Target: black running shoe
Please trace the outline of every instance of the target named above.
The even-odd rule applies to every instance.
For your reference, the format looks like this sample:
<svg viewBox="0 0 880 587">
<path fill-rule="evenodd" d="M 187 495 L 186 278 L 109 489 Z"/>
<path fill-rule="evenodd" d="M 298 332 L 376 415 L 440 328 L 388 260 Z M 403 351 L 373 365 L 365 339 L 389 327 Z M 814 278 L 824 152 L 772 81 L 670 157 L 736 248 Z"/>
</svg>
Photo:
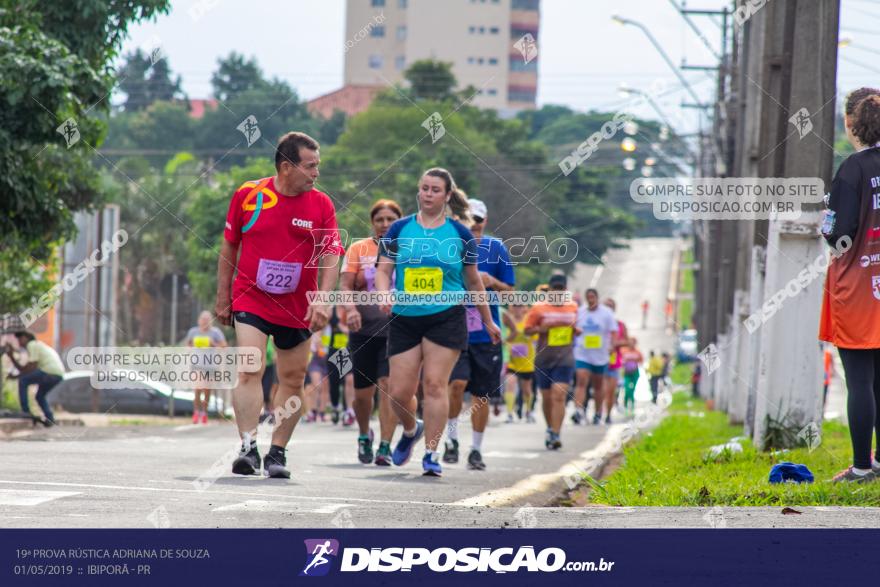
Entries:
<svg viewBox="0 0 880 587">
<path fill-rule="evenodd" d="M 472 470 L 485 470 L 486 466 L 482 458 L 480 451 L 476 450 L 471 450 L 468 457 L 468 468 Z"/>
<path fill-rule="evenodd" d="M 243 445 L 239 456 L 233 461 L 232 468 L 232 473 L 240 475 L 252 475 L 259 474 L 260 469 L 261 459 L 255 443 L 246 451 Z"/>
<path fill-rule="evenodd" d="M 263 462 L 264 472 L 269 478 L 280 478 L 289 479 L 291 475 L 289 470 L 286 467 L 286 461 L 285 450 L 277 450 L 272 447 L 265 457 Z"/>
<path fill-rule="evenodd" d="M 459 460 L 459 444 L 457 439 L 447 439 L 445 443 L 445 447 L 442 459 L 443 463 L 457 463 Z"/>
</svg>

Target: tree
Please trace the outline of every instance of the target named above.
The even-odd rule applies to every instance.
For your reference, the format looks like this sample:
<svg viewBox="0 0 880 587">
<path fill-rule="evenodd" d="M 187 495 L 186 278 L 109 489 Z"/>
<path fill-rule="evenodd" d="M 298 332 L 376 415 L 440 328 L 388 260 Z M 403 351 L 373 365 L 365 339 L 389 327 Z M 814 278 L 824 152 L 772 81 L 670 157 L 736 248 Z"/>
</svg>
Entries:
<svg viewBox="0 0 880 587">
<path fill-rule="evenodd" d="M 20 291 L 30 292 L 43 286 L 47 275 L 41 265 L 49 261 L 54 252 L 52 244 L 74 236 L 73 215 L 77 210 L 86 210 L 100 202 L 101 194 L 91 162 L 93 150 L 102 140 L 103 128 L 98 116 L 107 110 L 106 98 L 114 82 L 109 66 L 130 23 L 167 10 L 167 0 L 78 0 L 48 4 L 34 0 L 20 2 L 11 8 L 0 8 L 0 114 L 0 230 L 4 254 L 0 260 L 0 273 L 5 277 L 0 286 L 0 313 L 21 309 Z"/>
<path fill-rule="evenodd" d="M 255 59 L 246 60 L 244 56 L 232 51 L 228 57 L 218 60 L 218 70 L 212 74 L 211 82 L 214 92 L 214 97 L 224 102 L 236 97 L 247 91 L 264 87 L 267 83 Z"/>
<path fill-rule="evenodd" d="M 118 74 L 119 78 L 118 87 L 126 96 L 123 108 L 127 112 L 134 112 L 144 109 L 152 102 L 148 88 L 148 73 L 151 67 L 150 59 L 140 49 L 128 55 Z"/>
<path fill-rule="evenodd" d="M 409 91 L 414 99 L 441 100 L 451 99 L 457 80 L 452 72 L 452 63 L 429 60 L 417 60 L 404 72 L 404 76 L 410 85 Z"/>
<path fill-rule="evenodd" d="M 173 81 L 167 58 L 161 57 L 154 61 L 140 49 L 128 55 L 125 63 L 120 69 L 118 75 L 119 80 L 118 87 L 126 96 L 124 107 L 125 112 L 134 112 L 142 110 L 157 101 L 184 100 L 185 96 L 181 88 L 182 80 L 179 75 Z"/>
</svg>

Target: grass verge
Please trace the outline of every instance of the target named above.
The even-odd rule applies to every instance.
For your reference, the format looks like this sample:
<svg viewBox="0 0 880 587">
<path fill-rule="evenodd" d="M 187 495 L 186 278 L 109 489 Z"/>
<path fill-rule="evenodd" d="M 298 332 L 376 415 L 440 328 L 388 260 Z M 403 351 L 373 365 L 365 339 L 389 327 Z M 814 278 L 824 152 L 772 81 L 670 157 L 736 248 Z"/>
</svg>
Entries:
<svg viewBox="0 0 880 587">
<path fill-rule="evenodd" d="M 693 400 L 685 393 L 677 393 L 670 408 L 670 414 L 656 429 L 624 449 L 624 463 L 602 482 L 591 481 L 590 499 L 592 503 L 619 506 L 795 506 L 799 505 L 880 506 L 880 481 L 863 484 L 831 484 L 830 477 L 851 463 L 851 449 L 847 427 L 837 422 L 824 422 L 821 446 L 811 451 L 805 447 L 774 455 L 756 450 L 749 440 L 740 441 L 744 452 L 724 455 L 714 461 L 704 458 L 708 448 L 742 435 L 742 426 L 729 426 L 726 414 L 706 410 L 701 401 Z M 773 464 L 785 461 L 806 464 L 817 480 L 810 484 L 769 484 L 768 475 Z"/>
</svg>

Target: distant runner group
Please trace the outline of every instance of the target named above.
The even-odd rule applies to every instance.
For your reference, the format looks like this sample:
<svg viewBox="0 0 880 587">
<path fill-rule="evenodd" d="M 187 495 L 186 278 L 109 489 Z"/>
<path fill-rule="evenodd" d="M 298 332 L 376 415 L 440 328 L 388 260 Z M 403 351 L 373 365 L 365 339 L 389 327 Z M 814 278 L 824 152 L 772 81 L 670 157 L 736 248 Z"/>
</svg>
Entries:
<svg viewBox="0 0 880 587">
<path fill-rule="evenodd" d="M 516 284 L 514 267 L 503 241 L 486 234 L 489 210 L 484 202 L 464 194 L 449 171 L 435 167 L 424 172 L 418 182 L 417 213 L 405 216 L 400 205 L 389 198 L 376 201 L 368 212 L 372 235 L 343 249 L 331 198 L 315 188 L 320 160 L 318 142 L 303 133 L 291 132 L 281 138 L 276 148 L 274 176 L 244 183 L 231 198 L 219 260 L 215 315 L 222 324 L 234 326 L 237 344 L 271 350 L 258 373 L 241 373 L 232 399 L 242 447 L 231 468 L 235 474 L 290 478 L 285 451 L 299 419 L 357 425 L 357 459 L 364 464 L 404 466 L 424 437 L 423 473 L 440 477 L 443 465 L 459 462 L 459 422 L 465 410 L 472 422 L 467 468 L 485 470 L 482 446 L 491 412 L 506 404 L 508 421 L 536 422 L 533 412 L 538 395 L 546 424 L 545 448 L 559 450 L 567 402 L 574 399 L 574 424 L 585 422 L 588 398 L 595 400 L 593 424 L 610 423 L 619 388 L 623 390 L 623 408 L 631 414 L 642 356 L 624 324 L 615 317 L 614 300 L 600 302 L 597 290 L 587 289 L 583 306 L 574 295 L 529 305 L 501 306 L 474 295 L 475 305 L 449 302 L 457 296 L 512 291 Z M 340 293 L 401 294 L 424 297 L 425 303 L 363 304 L 310 303 L 309 294 L 334 292 L 338 280 Z M 259 422 L 274 417 L 271 445 L 262 459 L 255 438 Z M 566 276 L 555 273 L 539 291 L 567 293 Z M 369 421 L 377 409 L 379 426 L 379 447 Z M 651 374 L 653 399 L 663 373 Z M 210 336 L 194 330 L 191 345 Z M 274 371 L 266 386 L 266 368 Z M 471 404 L 463 411 L 466 394 Z M 402 430 L 394 443 L 398 423 Z"/>
</svg>

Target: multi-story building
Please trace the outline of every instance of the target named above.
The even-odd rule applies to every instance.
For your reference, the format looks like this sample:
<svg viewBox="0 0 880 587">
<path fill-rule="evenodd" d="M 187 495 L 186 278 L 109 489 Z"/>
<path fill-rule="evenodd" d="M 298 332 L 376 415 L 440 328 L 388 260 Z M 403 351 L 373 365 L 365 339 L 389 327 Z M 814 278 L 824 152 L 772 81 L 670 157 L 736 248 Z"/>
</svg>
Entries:
<svg viewBox="0 0 880 587">
<path fill-rule="evenodd" d="M 475 105 L 510 113 L 535 107 L 537 86 L 539 13 L 539 0 L 347 0 L 344 86 L 386 86 L 402 81 L 404 70 L 414 61 L 428 58 L 451 63 L 460 89 L 472 85 L 480 93 L 472 100 Z"/>
</svg>

